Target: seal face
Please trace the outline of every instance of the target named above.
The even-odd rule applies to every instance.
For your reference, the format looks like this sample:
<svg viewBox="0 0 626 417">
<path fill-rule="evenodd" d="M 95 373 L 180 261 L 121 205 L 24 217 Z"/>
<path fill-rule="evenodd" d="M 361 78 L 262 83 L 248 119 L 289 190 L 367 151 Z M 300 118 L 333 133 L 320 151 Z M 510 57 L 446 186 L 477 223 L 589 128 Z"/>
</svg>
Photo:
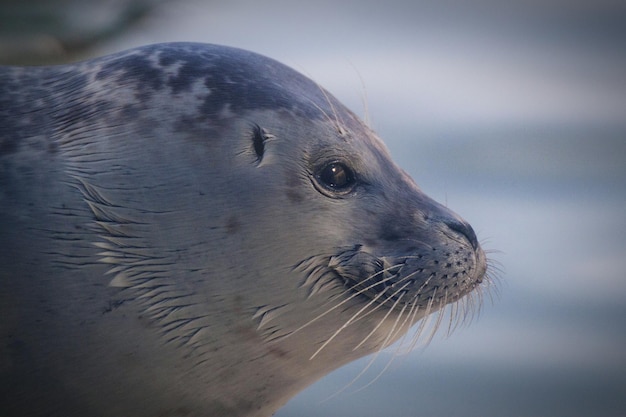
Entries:
<svg viewBox="0 0 626 417">
<path fill-rule="evenodd" d="M 212 45 L 178 43 L 149 46 L 68 66 L 0 69 L 0 274 L 1 358 L 0 366 L 1 416 L 120 416 L 186 415 L 269 416 L 300 390 L 341 365 L 392 344 L 423 317 L 474 293 L 486 276 L 486 258 L 471 227 L 458 216 L 425 195 L 393 161 L 375 134 L 320 86 L 276 61 L 242 50 Z"/>
</svg>

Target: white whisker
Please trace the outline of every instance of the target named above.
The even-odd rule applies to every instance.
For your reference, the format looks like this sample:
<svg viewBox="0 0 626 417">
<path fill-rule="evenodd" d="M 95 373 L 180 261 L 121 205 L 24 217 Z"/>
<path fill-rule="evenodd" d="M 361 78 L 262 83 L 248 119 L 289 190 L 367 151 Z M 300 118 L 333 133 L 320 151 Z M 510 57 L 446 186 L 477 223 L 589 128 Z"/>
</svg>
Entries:
<svg viewBox="0 0 626 417">
<path fill-rule="evenodd" d="M 439 327 L 442 319 L 443 309 L 441 308 L 442 304 L 443 303 L 439 302 L 439 305 L 437 317 L 435 322 L 431 329 L 430 333 L 426 339 L 425 344 L 427 345 L 431 343 L 436 331 Z M 430 306 L 431 308 L 433 303 L 436 298 L 436 294 L 439 287 L 435 287 L 431 300 Z"/>
<path fill-rule="evenodd" d="M 421 321 L 410 345 L 409 350 L 413 350 L 420 339 L 422 334 L 430 320 L 430 314 L 434 300 L 434 298 L 431 298 L 427 305 L 424 313 L 424 317 Z"/>
<path fill-rule="evenodd" d="M 377 358 L 382 351 L 393 341 L 393 336 L 396 332 L 395 333 L 395 328 L 397 325 L 400 318 L 403 314 L 408 304 L 405 304 L 401 310 L 386 338 L 379 349 L 369 362 L 367 366 L 348 384 L 348 387 L 357 381 L 371 366 Z M 398 347 L 396 349 L 396 353 L 394 353 L 386 365 L 373 379 L 363 386 L 354 392 L 358 392 L 366 388 L 376 382 L 384 373 L 389 367 L 392 363 L 396 355 Z"/>
<path fill-rule="evenodd" d="M 396 326 L 407 305 L 405 304 L 401 310 L 393 325 L 385 339 L 377 351 L 368 362 L 368 364 L 347 384 L 342 389 L 335 393 L 329 398 L 332 398 L 337 395 L 344 391 L 351 386 L 365 374 L 373 364 L 382 351 L 388 346 L 390 340 Z M 402 294 L 395 302 L 393 306 L 385 316 L 381 319 L 379 323 L 376 327 L 377 328 L 386 320 L 389 314 L 401 300 L 404 294 Z M 374 380 L 358 390 L 356 392 L 368 386 L 376 380 Z M 363 340 L 358 346 L 353 349 L 354 350 L 365 342 Z"/>
<path fill-rule="evenodd" d="M 363 345 L 377 330 L 387 318 L 394 310 L 400 300 L 404 294 L 401 294 L 391 307 L 390 307 L 385 315 L 363 340 L 357 345 L 353 349 L 353 351 L 357 349 Z M 398 294 L 402 292 L 410 283 L 406 283 L 406 284 L 388 297 L 386 301 L 390 300 Z M 406 307 L 406 303 L 403 307 L 402 312 Z M 385 346 L 383 343 L 383 350 Z"/>
<path fill-rule="evenodd" d="M 378 300 L 379 298 L 383 296 L 385 292 L 384 291 L 379 294 L 373 298 L 365 305 L 360 309 L 348 320 L 338 329 L 336 330 L 334 334 L 321 345 L 309 359 L 311 360 L 317 356 L 338 334 L 352 323 L 360 314 L 363 311 Z"/>
<path fill-rule="evenodd" d="M 344 136 L 346 134 L 346 130 L 344 129 L 343 124 L 339 117 L 338 113 L 328 94 L 324 88 L 316 82 L 314 81 L 317 86 L 320 92 L 321 92 L 330 108 L 331 111 L 334 118 L 330 115 L 319 105 L 312 99 L 308 97 L 305 97 L 308 101 L 324 115 L 330 124 L 335 126 L 340 136 Z"/>
<path fill-rule="evenodd" d="M 294 330 L 292 333 L 293 334 L 303 329 L 323 317 L 367 291 L 382 283 L 384 283 L 392 279 L 394 277 L 389 277 L 379 281 L 381 282 L 376 282 L 358 290 L 356 289 L 363 283 L 357 283 L 350 287 L 346 289 L 346 293 L 351 293 L 348 297 L 344 299 L 340 302 L 302 325 Z M 377 272 L 361 282 L 365 282 L 398 266 L 400 264 L 396 264 Z M 376 309 L 380 307 L 377 305 Z"/>
<path fill-rule="evenodd" d="M 412 314 L 415 309 L 420 307 L 416 305 L 412 305 L 409 311 L 406 315 L 404 320 L 396 331 L 396 333 L 392 337 L 392 341 L 398 338 L 400 333 L 404 333 L 402 337 L 402 340 L 399 345 L 400 347 L 404 343 L 404 339 L 407 337 L 408 331 L 412 325 L 413 321 L 412 320 Z M 412 304 L 409 303 L 405 303 L 405 307 Z M 404 329 L 405 323 L 407 326 L 405 331 Z M 404 311 L 404 307 L 403 309 L 402 311 Z"/>
</svg>

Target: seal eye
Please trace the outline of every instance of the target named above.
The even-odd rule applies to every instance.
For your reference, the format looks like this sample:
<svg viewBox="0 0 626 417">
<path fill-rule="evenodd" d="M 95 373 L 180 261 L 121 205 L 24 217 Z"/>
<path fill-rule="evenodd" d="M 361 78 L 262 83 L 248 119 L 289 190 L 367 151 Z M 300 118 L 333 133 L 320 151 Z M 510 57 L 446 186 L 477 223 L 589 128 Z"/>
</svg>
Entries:
<svg viewBox="0 0 626 417">
<path fill-rule="evenodd" d="M 335 193 L 344 193 L 351 190 L 355 182 L 355 176 L 351 169 L 341 162 L 333 162 L 322 167 L 317 174 L 316 177 L 320 185 L 321 185 L 328 190 Z"/>
</svg>

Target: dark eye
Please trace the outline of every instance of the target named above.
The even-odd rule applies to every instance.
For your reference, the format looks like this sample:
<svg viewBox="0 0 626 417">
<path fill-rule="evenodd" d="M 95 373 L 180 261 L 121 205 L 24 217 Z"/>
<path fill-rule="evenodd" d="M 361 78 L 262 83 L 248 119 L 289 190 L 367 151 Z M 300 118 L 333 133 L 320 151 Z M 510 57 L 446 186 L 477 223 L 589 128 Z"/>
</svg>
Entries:
<svg viewBox="0 0 626 417">
<path fill-rule="evenodd" d="M 323 187 L 332 192 L 339 192 L 341 193 L 350 191 L 355 182 L 355 176 L 350 168 L 348 168 L 345 164 L 338 162 L 334 162 L 322 167 L 318 172 L 316 176 L 318 181 Z"/>
</svg>

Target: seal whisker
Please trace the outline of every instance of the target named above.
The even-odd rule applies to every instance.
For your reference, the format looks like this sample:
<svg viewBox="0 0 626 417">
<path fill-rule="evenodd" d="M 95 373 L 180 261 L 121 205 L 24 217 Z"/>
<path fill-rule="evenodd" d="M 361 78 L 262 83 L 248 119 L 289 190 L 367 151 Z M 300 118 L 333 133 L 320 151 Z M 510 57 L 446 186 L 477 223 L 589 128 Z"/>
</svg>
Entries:
<svg viewBox="0 0 626 417">
<path fill-rule="evenodd" d="M 384 349 L 388 346 L 395 328 L 407 305 L 405 304 L 402 308 L 400 314 L 399 314 L 383 342 L 381 343 L 379 348 L 372 356 L 365 367 L 347 384 L 340 390 L 332 395 L 329 399 L 341 393 L 358 381 L 370 368 Z M 363 387 L 359 388 L 355 393 L 367 387 L 376 381 L 376 379 L 382 374 L 378 374 L 376 378 L 372 381 L 371 381 Z M 377 328 L 387 319 L 392 309 L 379 321 Z M 402 295 L 394 302 L 394 306 L 401 301 Z M 362 341 L 359 346 L 363 343 Z M 357 348 L 355 347 L 353 351 Z"/>
<path fill-rule="evenodd" d="M 378 373 L 375 377 L 371 379 L 368 383 L 358 389 L 356 392 L 362 391 L 373 384 L 387 371 L 394 361 L 399 355 L 399 351 L 402 346 L 400 342 L 385 365 Z M 377 352 L 376 357 L 383 349 L 388 346 L 383 346 L 379 352 Z M 374 357 L 370 363 L 369 363 L 367 368 L 373 364 Z M 403 314 L 406 303 L 405 305 L 398 318 Z M 390 333 L 394 333 L 393 328 Z M 366 369 L 359 375 L 362 375 Z M 396 333 L 399 331 L 397 330 L 394 332 Z M 390 339 L 393 340 L 393 337 Z M 354 381 L 356 382 L 356 378 Z"/>
<path fill-rule="evenodd" d="M 469 325 L 473 321 L 476 314 L 479 310 L 478 311 L 478 306 L 476 298 L 474 294 L 471 295 L 467 297 L 466 297 L 468 305 L 468 310 L 467 315 L 468 319 L 468 323 Z"/>
<path fill-rule="evenodd" d="M 424 342 L 425 345 L 429 345 L 432 341 L 437 330 L 440 325 L 442 318 L 443 311 L 441 308 L 442 303 L 440 299 L 437 305 L 437 315 L 435 321 L 431 326 L 429 333 Z M 429 308 L 432 309 L 432 305 L 434 304 L 436 291 L 440 288 L 436 287 L 433 292 L 433 296 L 430 301 Z"/>
<path fill-rule="evenodd" d="M 464 298 L 458 301 L 457 302 L 459 312 L 459 316 L 458 320 L 457 327 L 461 326 L 465 326 L 467 320 L 468 310 L 467 303 L 468 305 L 467 298 L 468 297 L 464 297 Z"/>
<path fill-rule="evenodd" d="M 396 331 L 396 335 L 393 335 L 392 339 L 396 339 L 401 332 L 402 334 L 402 338 L 399 342 L 399 346 L 402 346 L 408 334 L 408 331 L 414 322 L 415 315 L 420 306 L 411 302 L 407 302 L 404 306 L 410 306 L 410 308 L 406 315 L 404 320 L 401 325 Z M 406 324 L 406 329 L 403 328 Z"/>
<path fill-rule="evenodd" d="M 292 334 L 300 331 L 335 310 L 357 297 L 364 294 L 364 293 L 373 288 L 392 279 L 392 277 L 388 277 L 362 288 L 358 287 L 362 284 L 359 282 L 352 285 L 353 286 L 347 288 L 345 292 L 351 294 L 346 298 L 345 298 L 338 303 L 326 310 L 309 321 L 300 326 L 293 331 Z M 396 263 L 396 265 L 383 269 L 371 275 L 361 282 L 365 282 L 394 268 L 401 265 Z M 380 307 L 377 306 L 376 309 Z"/>
<path fill-rule="evenodd" d="M 430 315 L 434 301 L 434 298 L 431 298 L 427 304 L 424 313 L 424 318 L 420 322 L 418 328 L 414 334 L 410 345 L 408 350 L 413 350 L 417 344 L 418 341 L 421 340 L 421 336 L 424 331 L 429 323 L 430 319 Z M 427 344 L 429 343 L 424 343 Z"/>
<path fill-rule="evenodd" d="M 475 296 L 472 295 L 465 297 L 466 302 L 465 306 L 465 310 L 464 325 L 470 325 L 473 320 L 475 316 L 475 312 L 477 311 L 476 306 L 476 301 Z"/>
<path fill-rule="evenodd" d="M 362 284 L 358 283 L 353 286 L 349 288 L 349 291 L 353 291 L 355 295 L 362 295 L 366 292 L 373 288 L 391 281 L 395 277 L 391 276 L 382 279 L 373 284 L 367 286 L 360 289 L 356 289 Z M 371 310 L 361 317 L 363 318 L 366 317 L 380 308 L 404 289 L 406 285 L 401 288 L 397 290 L 381 303 Z M 376 276 L 389 271 L 397 267 L 403 265 L 401 263 L 385 268 L 378 272 L 370 276 L 362 281 L 360 282 L 365 282 L 375 277 Z M 407 276 L 409 277 L 404 277 L 400 280 L 391 286 L 396 286 L 401 283 L 405 281 L 409 281 L 411 275 Z"/>
<path fill-rule="evenodd" d="M 352 287 L 349 288 L 350 291 L 356 291 L 362 293 L 375 287 L 382 283 L 385 283 L 392 280 L 394 277 L 392 276 L 386 277 L 374 283 L 360 289 L 361 290 L 356 290 L 364 283 L 373 279 L 377 277 L 398 267 L 402 266 L 402 263 L 398 263 L 391 266 L 384 268 L 377 272 L 368 276 L 368 277 L 360 281 L 355 283 Z"/>
<path fill-rule="evenodd" d="M 391 299 L 398 294 L 401 294 L 395 301 L 384 316 L 378 323 L 365 337 L 361 342 L 352 349 L 353 351 L 357 349 L 363 345 L 378 329 L 386 319 L 395 309 L 397 305 L 406 293 L 404 290 L 410 283 L 406 283 L 406 284 L 388 297 L 386 301 Z M 406 304 L 402 308 L 402 312 L 406 308 Z M 385 345 L 383 342 L 383 346 Z"/>
<path fill-rule="evenodd" d="M 375 303 L 378 299 L 383 296 L 385 292 L 383 291 L 371 300 L 365 305 L 360 308 L 355 314 L 333 333 L 333 335 L 322 344 L 309 359 L 310 360 L 314 359 L 341 331 L 350 325 L 361 312 L 366 309 L 371 305 Z"/>
<path fill-rule="evenodd" d="M 436 321 L 433 327 L 432 331 L 430 335 L 427 343 L 429 344 L 440 327 L 444 316 L 445 310 L 445 306 L 447 305 L 448 291 L 444 289 L 444 294 L 443 298 L 440 298 L 437 314 Z"/>
<path fill-rule="evenodd" d="M 404 319 L 400 325 L 392 332 L 390 340 L 394 341 L 397 345 L 392 355 L 392 359 L 390 361 L 380 373 L 376 378 L 377 379 L 388 367 L 395 358 L 401 354 L 406 353 L 409 351 L 404 349 L 403 348 L 404 344 L 408 334 L 407 332 L 411 325 L 411 319 L 414 318 L 413 313 L 416 306 L 408 303 L 405 303 L 401 312 L 399 312 L 399 317 L 404 315 Z M 405 314 L 404 310 L 410 306 L 409 311 Z M 404 325 L 408 325 L 406 329 L 404 329 Z M 400 334 L 403 336 L 400 339 Z"/>
<path fill-rule="evenodd" d="M 458 301 L 451 304 L 450 303 L 449 312 L 449 321 L 447 333 L 448 336 L 452 334 L 456 329 L 458 327 L 459 321 L 459 301 Z"/>
<path fill-rule="evenodd" d="M 371 127 L 371 119 L 369 109 L 369 104 L 366 86 L 363 77 L 361 73 L 352 62 L 349 61 L 350 65 L 353 69 L 357 75 L 359 79 L 361 88 L 361 102 L 363 106 L 363 120 L 366 126 Z"/>
<path fill-rule="evenodd" d="M 420 309 L 420 305 L 412 301 L 407 304 L 411 305 L 411 308 L 407 316 L 409 319 L 407 323 L 407 328 L 399 344 L 400 346 L 404 346 L 407 338 L 409 337 L 409 331 L 412 325 L 416 323 L 416 318 L 418 313 Z M 409 343 L 409 347 L 404 349 L 403 353 L 407 353 L 411 351 L 411 343 Z"/>
<path fill-rule="evenodd" d="M 328 119 L 332 124 L 334 124 L 340 136 L 345 136 L 346 132 L 343 126 L 343 124 L 333 103 L 330 99 L 329 95 L 323 87 L 316 82 L 319 90 L 321 92 L 330 108 L 330 109 L 334 116 L 334 120 L 316 103 L 311 99 L 308 100 L 323 113 Z"/>
<path fill-rule="evenodd" d="M 381 304 L 378 305 L 373 309 L 368 312 L 361 317 L 363 318 L 367 316 L 375 311 L 379 308 L 385 303 L 391 299 L 400 292 L 404 290 L 406 286 L 411 284 L 411 277 L 415 274 L 412 273 L 402 278 L 397 284 L 407 281 L 404 286 L 403 286 L 389 297 Z M 429 281 L 434 276 L 430 276 L 426 281 L 420 288 L 416 293 L 415 300 L 419 297 L 419 292 L 423 287 L 427 285 Z"/>
</svg>

